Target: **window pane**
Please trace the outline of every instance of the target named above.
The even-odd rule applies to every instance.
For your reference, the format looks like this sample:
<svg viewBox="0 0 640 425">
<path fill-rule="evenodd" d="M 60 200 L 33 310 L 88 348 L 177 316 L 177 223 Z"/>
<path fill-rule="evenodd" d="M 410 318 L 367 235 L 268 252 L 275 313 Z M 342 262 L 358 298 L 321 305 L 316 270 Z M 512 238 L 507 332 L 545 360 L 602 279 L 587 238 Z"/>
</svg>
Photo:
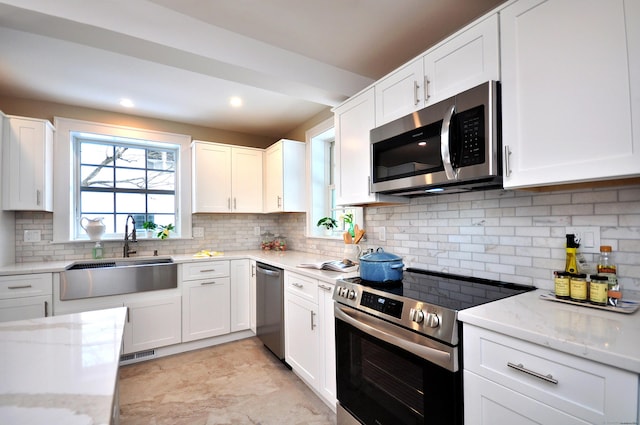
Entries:
<svg viewBox="0 0 640 425">
<path fill-rule="evenodd" d="M 170 152 L 158 150 L 148 150 L 147 153 L 148 165 L 147 165 L 149 169 L 158 170 L 175 170 L 175 157 L 174 152 Z"/>
<path fill-rule="evenodd" d="M 146 181 L 145 174 L 145 170 L 130 169 L 116 168 L 116 187 L 119 188 L 134 189 L 145 190 Z"/>
<path fill-rule="evenodd" d="M 82 214 L 108 214 L 114 212 L 113 195 L 112 193 L 96 192 L 90 192 L 82 191 L 80 198 L 80 207 Z"/>
<path fill-rule="evenodd" d="M 96 165 L 101 164 L 113 164 L 113 145 L 98 144 L 85 142 L 81 144 L 80 155 L 80 160 L 82 164 L 92 164 Z"/>
<path fill-rule="evenodd" d="M 81 185 L 84 187 L 113 187 L 113 168 L 107 167 L 83 166 L 81 168 Z"/>
<path fill-rule="evenodd" d="M 148 195 L 148 208 L 150 212 L 159 213 L 173 213 L 175 210 L 175 195 Z"/>
<path fill-rule="evenodd" d="M 116 211 L 119 213 L 133 214 L 134 213 L 145 213 L 146 207 L 145 202 L 146 198 L 145 194 L 116 193 Z"/>
<path fill-rule="evenodd" d="M 160 226 L 161 225 L 175 224 L 175 222 L 174 215 L 168 215 L 156 214 L 155 217 L 155 223 Z"/>
<path fill-rule="evenodd" d="M 116 167 L 145 168 L 145 149 L 141 149 L 128 147 L 116 147 Z"/>
<path fill-rule="evenodd" d="M 149 190 L 168 190 L 173 191 L 175 187 L 175 172 L 168 172 L 148 171 L 148 180 L 147 182 Z"/>
</svg>

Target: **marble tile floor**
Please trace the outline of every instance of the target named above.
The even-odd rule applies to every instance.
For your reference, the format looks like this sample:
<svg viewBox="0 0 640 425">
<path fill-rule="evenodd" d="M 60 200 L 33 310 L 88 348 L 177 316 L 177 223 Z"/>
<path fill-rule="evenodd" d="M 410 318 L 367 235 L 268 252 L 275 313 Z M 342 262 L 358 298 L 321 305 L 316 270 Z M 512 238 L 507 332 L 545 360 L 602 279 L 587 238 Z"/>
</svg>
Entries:
<svg viewBox="0 0 640 425">
<path fill-rule="evenodd" d="M 293 372 L 280 362 L 254 337 L 213 347 L 120 367 L 120 425 L 227 425 L 244 424 L 267 425 L 332 425 L 336 423 L 335 415 Z"/>
</svg>

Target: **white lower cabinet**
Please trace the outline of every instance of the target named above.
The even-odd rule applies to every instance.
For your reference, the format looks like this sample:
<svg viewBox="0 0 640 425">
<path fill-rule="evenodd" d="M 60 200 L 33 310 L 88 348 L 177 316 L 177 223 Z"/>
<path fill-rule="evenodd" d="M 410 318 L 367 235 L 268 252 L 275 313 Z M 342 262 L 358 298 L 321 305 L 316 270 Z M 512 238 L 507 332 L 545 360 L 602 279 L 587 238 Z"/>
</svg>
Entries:
<svg viewBox="0 0 640 425">
<path fill-rule="evenodd" d="M 46 317 L 52 314 L 52 273 L 44 273 L 42 274 L 7 276 L 0 277 L 0 322 Z"/>
<path fill-rule="evenodd" d="M 226 334 L 231 331 L 231 311 L 230 304 L 231 294 L 230 261 L 217 261 L 215 262 L 187 263 L 182 265 L 182 341 L 186 342 Z"/>
<path fill-rule="evenodd" d="M 582 424 L 607 424 L 638 423 L 638 374 L 564 353 L 539 345 L 464 323 L 464 407 L 465 425 Z"/>
<path fill-rule="evenodd" d="M 231 316 L 230 331 L 235 332 L 249 329 L 251 316 L 250 311 L 251 306 L 250 293 L 251 280 L 250 261 L 245 259 L 230 260 L 230 272 L 231 276 L 230 283 L 230 296 Z"/>
<path fill-rule="evenodd" d="M 123 339 L 123 353 L 126 354 L 181 343 L 181 298 L 178 294 L 170 297 L 161 296 L 134 302 L 127 302 L 123 304 L 128 308 Z"/>
<path fill-rule="evenodd" d="M 333 285 L 328 283 L 293 273 L 285 272 L 285 359 L 295 373 L 303 379 L 315 392 L 319 394 L 330 407 L 335 410 L 336 399 L 335 392 L 335 350 L 333 316 L 333 307 L 331 296 Z"/>
</svg>

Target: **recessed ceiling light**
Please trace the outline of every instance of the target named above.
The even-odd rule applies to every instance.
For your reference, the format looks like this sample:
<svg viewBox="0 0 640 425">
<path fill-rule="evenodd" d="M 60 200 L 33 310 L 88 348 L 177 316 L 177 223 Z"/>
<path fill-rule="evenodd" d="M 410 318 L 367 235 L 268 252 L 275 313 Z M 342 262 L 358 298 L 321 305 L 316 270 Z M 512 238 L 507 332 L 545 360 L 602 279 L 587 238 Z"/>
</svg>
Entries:
<svg viewBox="0 0 640 425">
<path fill-rule="evenodd" d="M 135 106 L 132 100 L 125 98 L 124 98 L 120 100 L 120 105 L 127 108 L 131 108 Z"/>
<path fill-rule="evenodd" d="M 233 107 L 237 107 L 235 108 L 242 106 L 242 100 L 240 97 L 234 96 L 230 98 L 230 105 Z"/>
</svg>

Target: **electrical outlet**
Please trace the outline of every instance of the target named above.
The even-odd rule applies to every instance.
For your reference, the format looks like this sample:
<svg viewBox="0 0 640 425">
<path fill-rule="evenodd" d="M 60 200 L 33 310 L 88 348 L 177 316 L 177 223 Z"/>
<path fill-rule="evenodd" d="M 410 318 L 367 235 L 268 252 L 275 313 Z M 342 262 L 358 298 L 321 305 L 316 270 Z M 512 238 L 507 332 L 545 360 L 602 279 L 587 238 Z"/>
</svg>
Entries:
<svg viewBox="0 0 640 425">
<path fill-rule="evenodd" d="M 25 230 L 24 233 L 24 241 L 27 242 L 37 242 L 41 241 L 41 231 L 39 230 Z"/>
<path fill-rule="evenodd" d="M 203 238 L 204 236 L 204 228 L 202 227 L 193 227 L 192 231 L 193 233 L 193 237 L 196 238 Z"/>
<path fill-rule="evenodd" d="M 579 250 L 585 253 L 600 253 L 600 226 L 569 226 L 565 228 L 566 234 L 574 234 L 577 240 L 580 245 Z"/>
<path fill-rule="evenodd" d="M 254 235 L 256 236 L 260 236 L 260 226 L 255 226 L 254 229 Z"/>
<path fill-rule="evenodd" d="M 380 241 L 386 241 L 386 227 L 382 226 L 378 228 L 378 237 Z"/>
</svg>

